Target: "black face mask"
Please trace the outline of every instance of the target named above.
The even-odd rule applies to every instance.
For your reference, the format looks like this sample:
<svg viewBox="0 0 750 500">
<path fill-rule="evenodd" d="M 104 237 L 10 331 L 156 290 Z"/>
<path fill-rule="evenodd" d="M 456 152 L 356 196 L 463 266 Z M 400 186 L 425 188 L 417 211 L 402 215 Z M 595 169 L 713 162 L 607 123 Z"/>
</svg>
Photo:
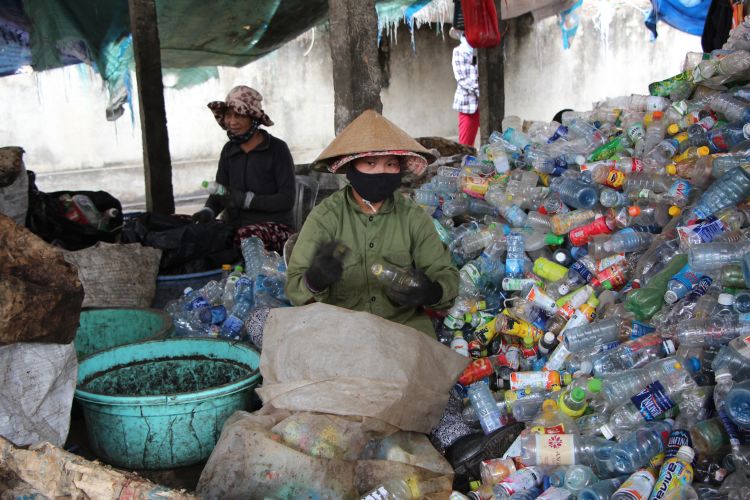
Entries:
<svg viewBox="0 0 750 500">
<path fill-rule="evenodd" d="M 362 198 L 372 203 L 376 203 L 384 200 L 396 191 L 399 187 L 401 183 L 401 172 L 395 173 L 366 174 L 359 171 L 351 164 L 347 168 L 346 175 L 352 186 Z"/>
<path fill-rule="evenodd" d="M 239 144 L 243 144 L 249 140 L 255 133 L 260 126 L 260 122 L 254 119 L 248 131 L 242 134 L 236 135 L 227 130 L 227 136 L 231 142 Z"/>
</svg>

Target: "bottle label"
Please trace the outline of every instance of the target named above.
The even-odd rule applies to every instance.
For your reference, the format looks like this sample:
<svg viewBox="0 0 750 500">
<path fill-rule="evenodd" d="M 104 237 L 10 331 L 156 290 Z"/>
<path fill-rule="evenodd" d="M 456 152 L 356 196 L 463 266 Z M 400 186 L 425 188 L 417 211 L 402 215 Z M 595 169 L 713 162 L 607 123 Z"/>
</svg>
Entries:
<svg viewBox="0 0 750 500">
<path fill-rule="evenodd" d="M 623 185 L 625 180 L 625 174 L 617 169 L 615 168 L 610 168 L 604 181 L 604 185 L 617 189 Z"/>
<path fill-rule="evenodd" d="M 685 446 L 693 447 L 690 431 L 682 429 L 673 429 L 669 436 L 665 453 L 665 458 L 668 459 L 675 457 L 680 447 Z"/>
<path fill-rule="evenodd" d="M 651 421 L 664 413 L 676 405 L 669 397 L 663 386 L 658 380 L 646 386 L 647 387 L 631 398 L 631 402 L 638 408 L 641 414 L 646 421 Z"/>
<path fill-rule="evenodd" d="M 693 471 L 690 465 L 677 458 L 672 458 L 664 463 L 659 476 L 652 493 L 650 499 L 661 499 L 667 497 L 671 491 L 676 493 L 677 489 L 685 485 L 689 485 L 692 481 L 693 477 Z"/>
<path fill-rule="evenodd" d="M 691 292 L 688 296 L 688 300 L 693 301 L 697 301 L 698 298 L 706 294 L 712 283 L 712 278 L 704 275 L 699 281 L 693 288 Z"/>
<path fill-rule="evenodd" d="M 553 385 L 559 385 L 559 377 L 557 381 L 554 380 L 553 373 L 557 375 L 557 372 L 535 372 L 527 371 L 525 372 L 514 372 L 510 374 L 510 386 L 511 390 L 516 390 L 528 388 L 531 389 L 542 389 L 551 390 Z"/>
<path fill-rule="evenodd" d="M 630 476 L 615 493 L 616 496 L 633 500 L 648 500 L 650 494 L 655 483 L 655 479 L 652 473 L 646 470 L 640 470 Z"/>
<path fill-rule="evenodd" d="M 443 323 L 448 329 L 453 330 L 458 330 L 464 325 L 464 321 L 448 314 L 444 319 Z"/>
<path fill-rule="evenodd" d="M 713 216 L 709 216 L 706 220 L 692 227 L 692 231 L 699 239 L 698 243 L 707 243 L 712 241 L 726 230 L 724 223 L 720 220 Z"/>
<path fill-rule="evenodd" d="M 678 198 L 683 200 L 687 200 L 692 190 L 692 188 L 689 182 L 683 179 L 675 181 L 666 193 L 673 198 Z"/>
<path fill-rule="evenodd" d="M 634 320 L 631 324 L 631 332 L 630 339 L 634 339 L 639 338 L 647 334 L 654 332 L 656 329 L 654 326 Z"/>
<path fill-rule="evenodd" d="M 208 308 L 209 304 L 205 298 L 201 297 L 197 297 L 190 302 L 186 306 L 186 310 L 190 311 L 198 309 Z"/>
<path fill-rule="evenodd" d="M 472 284 L 476 285 L 479 281 L 481 277 L 481 273 L 478 268 L 474 263 L 468 263 L 461 268 L 461 272 L 465 274 L 469 279 Z"/>
<path fill-rule="evenodd" d="M 579 274 L 587 283 L 591 283 L 594 277 L 593 275 L 585 265 L 579 261 L 576 261 L 571 264 L 570 268 Z"/>
<path fill-rule="evenodd" d="M 497 333 L 496 326 L 497 319 L 493 319 L 482 325 L 475 330 L 474 333 L 475 338 L 481 342 L 484 346 L 488 345 L 495 337 Z"/>
<path fill-rule="evenodd" d="M 227 337 L 231 337 L 233 338 L 238 337 L 244 325 L 242 320 L 231 314 L 222 325 L 222 336 Z"/>
<path fill-rule="evenodd" d="M 554 300 L 545 293 L 538 289 L 535 285 L 529 292 L 525 298 L 530 301 L 539 307 L 548 314 L 553 314 L 557 312 L 558 308 Z"/>
<path fill-rule="evenodd" d="M 575 464 L 574 446 L 574 435 L 568 434 L 536 434 L 537 463 L 540 465 L 571 465 Z"/>
<path fill-rule="evenodd" d="M 671 278 L 683 284 L 688 290 L 692 290 L 692 287 L 695 286 L 704 275 L 691 270 L 687 263 L 680 271 Z"/>
<path fill-rule="evenodd" d="M 540 484 L 542 477 L 538 470 L 532 467 L 527 467 L 514 473 L 496 485 L 503 489 L 509 496 L 518 491 L 531 489 Z"/>
</svg>

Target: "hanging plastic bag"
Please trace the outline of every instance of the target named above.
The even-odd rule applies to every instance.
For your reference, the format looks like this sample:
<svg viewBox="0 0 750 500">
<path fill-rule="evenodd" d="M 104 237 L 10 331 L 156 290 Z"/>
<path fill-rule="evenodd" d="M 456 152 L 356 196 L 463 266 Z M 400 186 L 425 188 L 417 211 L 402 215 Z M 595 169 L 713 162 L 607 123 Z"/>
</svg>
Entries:
<svg viewBox="0 0 750 500">
<path fill-rule="evenodd" d="M 465 36 L 469 44 L 475 48 L 487 48 L 499 45 L 501 40 L 497 14 L 493 0 L 462 0 L 461 3 L 465 27 Z"/>
</svg>

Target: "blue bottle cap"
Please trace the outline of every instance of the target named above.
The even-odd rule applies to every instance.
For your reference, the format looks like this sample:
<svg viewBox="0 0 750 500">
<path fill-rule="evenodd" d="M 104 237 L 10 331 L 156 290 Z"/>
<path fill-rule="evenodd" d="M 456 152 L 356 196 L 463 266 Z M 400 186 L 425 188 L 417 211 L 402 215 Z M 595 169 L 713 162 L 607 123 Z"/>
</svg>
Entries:
<svg viewBox="0 0 750 500">
<path fill-rule="evenodd" d="M 700 370 L 702 365 L 700 360 L 696 357 L 690 357 L 687 361 L 689 365 L 688 369 L 691 373 L 695 373 L 699 371 Z"/>
</svg>

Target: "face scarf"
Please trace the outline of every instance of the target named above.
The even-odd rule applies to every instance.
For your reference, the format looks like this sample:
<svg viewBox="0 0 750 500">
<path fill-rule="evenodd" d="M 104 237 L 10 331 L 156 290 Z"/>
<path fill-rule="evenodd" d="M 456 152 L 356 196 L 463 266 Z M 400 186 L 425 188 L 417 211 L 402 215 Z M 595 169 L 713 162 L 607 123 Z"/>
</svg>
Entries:
<svg viewBox="0 0 750 500">
<path fill-rule="evenodd" d="M 401 183 L 401 172 L 395 173 L 365 174 L 356 169 L 353 165 L 349 165 L 346 172 L 346 175 L 352 186 L 363 199 L 372 203 L 376 203 L 384 200 L 398 189 Z"/>
<path fill-rule="evenodd" d="M 261 124 L 259 120 L 253 120 L 250 127 L 248 131 L 242 134 L 236 135 L 227 130 L 227 136 L 231 142 L 239 144 L 243 144 L 249 140 L 255 133 Z"/>
</svg>

